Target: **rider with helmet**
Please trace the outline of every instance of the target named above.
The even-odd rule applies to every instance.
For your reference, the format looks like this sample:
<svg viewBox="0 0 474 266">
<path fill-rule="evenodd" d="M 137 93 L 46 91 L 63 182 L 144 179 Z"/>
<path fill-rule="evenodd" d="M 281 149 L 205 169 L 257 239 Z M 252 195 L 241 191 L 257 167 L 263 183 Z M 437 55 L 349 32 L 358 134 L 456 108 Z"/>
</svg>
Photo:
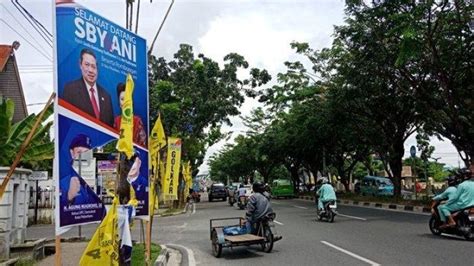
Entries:
<svg viewBox="0 0 474 266">
<path fill-rule="evenodd" d="M 331 185 L 326 177 L 323 177 L 321 181 L 322 185 L 316 193 L 319 197 L 318 204 L 318 209 L 323 213 L 325 212 L 324 207 L 325 203 L 329 202 L 330 201 L 336 201 L 336 195 L 334 189 Z"/>
<path fill-rule="evenodd" d="M 448 188 L 440 194 L 433 197 L 433 201 L 436 201 L 433 203 L 433 207 L 437 204 L 436 202 L 444 201 L 448 201 L 452 199 L 456 194 L 458 181 L 457 177 L 453 175 L 450 175 L 446 180 L 448 184 Z M 440 207 L 444 205 L 445 204 L 442 204 L 438 206 L 438 207 L 440 219 L 441 221 L 446 222 L 446 218 L 447 218 L 442 211 Z"/>
<path fill-rule="evenodd" d="M 268 214 L 273 212 L 270 202 L 264 194 L 265 190 L 265 187 L 263 183 L 258 181 L 253 184 L 252 188 L 254 193 L 250 196 L 249 201 L 247 204 L 246 218 L 246 222 L 247 232 L 250 233 L 253 226 L 258 220 Z"/>
<path fill-rule="evenodd" d="M 440 212 L 448 218 L 447 223 L 441 227 L 454 227 L 456 224 L 451 213 L 455 211 L 462 210 L 469 207 L 474 206 L 474 178 L 471 171 L 467 169 L 460 170 L 458 175 L 461 181 L 454 196 L 444 205 L 439 207 Z"/>
</svg>

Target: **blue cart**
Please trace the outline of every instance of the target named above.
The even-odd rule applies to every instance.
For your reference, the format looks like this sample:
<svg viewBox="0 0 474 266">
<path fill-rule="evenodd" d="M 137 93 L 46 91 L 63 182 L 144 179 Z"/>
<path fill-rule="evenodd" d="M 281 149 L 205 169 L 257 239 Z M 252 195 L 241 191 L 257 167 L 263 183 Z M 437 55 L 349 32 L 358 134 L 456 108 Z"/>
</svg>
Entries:
<svg viewBox="0 0 474 266">
<path fill-rule="evenodd" d="M 220 218 L 212 219 L 210 221 L 210 237 L 212 245 L 212 249 L 213 255 L 217 258 L 221 256 L 223 247 L 224 248 L 239 246 L 261 245 L 262 251 L 269 253 L 272 251 L 274 242 L 281 239 L 281 236 L 274 236 L 272 232 L 271 228 L 274 227 L 273 222 L 275 216 L 273 213 L 268 215 L 255 224 L 255 228 L 251 231 L 255 233 L 235 234 L 233 235 L 225 234 L 225 228 L 233 227 L 236 228 L 245 228 L 245 219 L 241 217 Z"/>
</svg>

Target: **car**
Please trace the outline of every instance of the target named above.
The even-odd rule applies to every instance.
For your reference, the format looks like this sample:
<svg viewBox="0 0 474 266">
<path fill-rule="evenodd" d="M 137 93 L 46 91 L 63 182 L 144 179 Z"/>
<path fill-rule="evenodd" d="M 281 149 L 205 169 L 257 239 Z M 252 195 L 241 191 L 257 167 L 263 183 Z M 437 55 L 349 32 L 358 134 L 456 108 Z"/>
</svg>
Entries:
<svg viewBox="0 0 474 266">
<path fill-rule="evenodd" d="M 286 179 L 276 179 L 272 182 L 271 187 L 271 193 L 273 197 L 293 197 L 295 196 L 294 187 L 290 180 Z"/>
<path fill-rule="evenodd" d="M 393 196 L 394 192 L 394 188 L 393 184 L 389 178 L 376 176 L 367 176 L 362 179 L 360 187 L 360 192 L 362 195 L 381 196 Z"/>
<path fill-rule="evenodd" d="M 224 201 L 226 201 L 227 197 L 227 191 L 224 185 L 225 184 L 217 183 L 213 183 L 209 189 L 208 193 L 208 197 L 209 201 L 213 201 L 215 199 L 219 198 L 223 200 Z"/>
</svg>

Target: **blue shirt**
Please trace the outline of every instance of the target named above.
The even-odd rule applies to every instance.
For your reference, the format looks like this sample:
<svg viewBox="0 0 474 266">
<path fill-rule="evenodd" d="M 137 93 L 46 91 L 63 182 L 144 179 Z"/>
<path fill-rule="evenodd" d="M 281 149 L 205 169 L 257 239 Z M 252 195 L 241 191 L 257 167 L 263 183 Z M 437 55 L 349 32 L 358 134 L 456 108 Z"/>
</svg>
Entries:
<svg viewBox="0 0 474 266">
<path fill-rule="evenodd" d="M 333 188 L 330 184 L 323 184 L 319 190 L 318 189 L 317 194 L 319 194 L 319 199 L 322 201 L 329 201 L 338 199 L 336 197 L 336 196 L 335 192 Z"/>
<path fill-rule="evenodd" d="M 438 201 L 444 200 L 448 200 L 448 201 L 452 199 L 456 195 L 457 189 L 455 186 L 450 186 L 444 191 L 440 194 L 433 197 L 433 200 Z"/>
<path fill-rule="evenodd" d="M 455 204 L 458 210 L 464 209 L 469 207 L 474 206 L 474 180 L 470 179 L 472 180 L 467 180 L 458 185 L 457 191 L 453 198 L 449 200 L 446 204 L 448 205 L 453 204 Z"/>
</svg>

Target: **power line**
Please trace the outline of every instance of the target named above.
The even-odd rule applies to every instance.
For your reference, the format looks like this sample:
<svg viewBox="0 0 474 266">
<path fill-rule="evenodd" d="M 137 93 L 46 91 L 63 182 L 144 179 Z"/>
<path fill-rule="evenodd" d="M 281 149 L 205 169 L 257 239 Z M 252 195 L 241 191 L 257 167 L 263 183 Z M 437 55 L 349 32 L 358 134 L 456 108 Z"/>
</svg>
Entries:
<svg viewBox="0 0 474 266">
<path fill-rule="evenodd" d="M 6 7 L 6 6 L 2 4 L 4 3 L 0 3 L 0 4 L 3 8 L 3 9 L 7 11 L 10 15 L 22 28 L 36 43 L 37 45 L 41 47 L 44 52 L 47 53 L 47 52 L 40 44 L 36 39 L 36 38 L 32 36 L 30 32 L 26 29 L 22 23 L 18 20 L 17 19 Z"/>
<path fill-rule="evenodd" d="M 0 20 L 1 21 L 6 24 L 9 28 L 17 34 L 24 40 L 28 43 L 36 50 L 47 59 L 52 62 L 53 60 L 49 56 L 45 54 L 40 50 L 33 44 L 27 39 L 12 27 L 4 20 L 1 17 Z"/>
<path fill-rule="evenodd" d="M 51 40 L 42 33 L 36 24 L 29 19 L 27 15 L 23 13 L 21 8 L 18 6 L 17 5 L 18 3 L 13 0 L 11 0 L 12 3 L 15 7 L 23 16 L 37 32 L 50 47 L 52 47 L 52 40 Z"/>
<path fill-rule="evenodd" d="M 16 2 L 24 11 L 25 12 L 29 15 L 29 17 L 35 21 L 37 25 L 39 25 L 43 30 L 43 32 L 47 34 L 52 38 L 53 36 L 42 24 L 42 23 L 37 20 L 34 16 L 29 13 L 27 9 L 22 6 L 18 1 L 19 0 L 16 0 Z"/>
</svg>

